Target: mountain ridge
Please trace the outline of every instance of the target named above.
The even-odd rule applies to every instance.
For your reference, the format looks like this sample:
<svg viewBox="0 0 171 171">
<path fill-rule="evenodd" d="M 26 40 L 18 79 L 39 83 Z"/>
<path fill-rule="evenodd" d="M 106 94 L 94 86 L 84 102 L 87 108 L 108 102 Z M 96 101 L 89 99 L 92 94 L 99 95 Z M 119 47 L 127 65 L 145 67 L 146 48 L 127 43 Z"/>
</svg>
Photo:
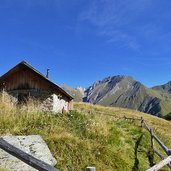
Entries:
<svg viewBox="0 0 171 171">
<path fill-rule="evenodd" d="M 81 87 L 73 88 L 66 84 L 62 84 L 60 87 L 66 91 L 68 93 L 74 98 L 74 101 L 79 102 L 81 102 L 84 95 L 84 93 L 85 89 Z"/>
<path fill-rule="evenodd" d="M 93 104 L 99 104 L 105 106 L 121 107 L 133 109 L 150 114 L 161 117 L 170 113 L 171 113 L 171 81 L 170 81 L 165 84 L 156 86 L 149 88 L 140 82 L 136 80 L 131 76 L 123 75 L 118 75 L 114 76 L 109 76 L 101 80 L 99 80 L 95 81 L 92 85 L 85 89 L 81 87 L 75 88 L 73 88 L 65 84 L 62 84 L 61 87 L 71 95 L 75 98 L 74 101 L 79 102 L 84 101 L 82 102 L 87 102 Z"/>
<path fill-rule="evenodd" d="M 171 81 L 169 81 L 165 84 L 164 84 L 152 87 L 152 89 L 159 91 L 165 92 L 171 94 Z"/>
<path fill-rule="evenodd" d="M 129 108 L 137 110 L 154 115 L 159 116 L 164 115 L 170 112 L 171 110 L 171 95 L 168 93 L 171 88 L 171 82 L 166 83 L 170 85 L 155 86 L 157 87 L 149 88 L 147 87 L 138 81 L 134 80 L 133 77 L 129 76 L 122 75 L 118 75 L 116 76 L 110 76 L 103 79 L 95 82 L 85 91 L 85 95 L 83 99 L 84 102 L 90 102 L 88 103 L 98 104 L 106 106 L 110 106 L 121 107 Z"/>
</svg>

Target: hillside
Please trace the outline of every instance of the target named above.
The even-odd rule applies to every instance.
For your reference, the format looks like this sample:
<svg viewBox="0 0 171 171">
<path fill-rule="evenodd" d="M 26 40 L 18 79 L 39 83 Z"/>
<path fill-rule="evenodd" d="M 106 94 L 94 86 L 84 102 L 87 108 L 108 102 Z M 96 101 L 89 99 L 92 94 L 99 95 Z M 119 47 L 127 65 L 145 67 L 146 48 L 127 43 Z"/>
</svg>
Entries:
<svg viewBox="0 0 171 171">
<path fill-rule="evenodd" d="M 84 88 L 80 87 L 76 88 L 73 88 L 65 84 L 63 84 L 62 83 L 61 88 L 71 95 L 74 99 L 75 102 L 82 102 L 82 101 L 84 94 Z"/>
<path fill-rule="evenodd" d="M 166 93 L 159 91 L 157 91 L 156 88 L 150 89 L 145 86 L 131 77 L 127 76 L 115 76 L 111 77 L 108 77 L 100 81 L 96 82 L 85 91 L 85 95 L 84 102 L 88 102 L 94 104 L 98 104 L 106 106 L 111 106 L 129 108 L 137 110 L 154 115 L 158 115 L 159 116 L 168 114 L 171 110 L 171 94 Z"/>
<path fill-rule="evenodd" d="M 167 93 L 171 94 L 171 81 L 168 82 L 168 83 L 161 85 L 153 87 L 151 88 L 159 92 L 163 93 Z"/>
<path fill-rule="evenodd" d="M 20 108 L 16 108 L 14 104 L 8 102 L 11 101 L 3 102 L 1 100 L 0 107 L 0 135 L 12 134 L 13 135 L 26 135 L 37 134 L 41 135 L 48 145 L 52 153 L 58 161 L 57 168 L 67 171 L 69 169 L 76 171 L 84 170 L 87 165 L 96 166 L 98 171 L 108 170 L 109 171 L 132 171 L 134 164 L 134 147 L 139 137 L 144 134 L 139 147 L 138 157 L 139 161 L 139 170 L 146 170 L 149 166 L 149 162 L 147 155 L 150 149 L 150 140 L 148 132 L 140 127 L 140 123 L 138 122 L 133 123 L 122 118 L 125 114 L 128 117 L 138 117 L 142 116 L 146 119 L 148 123 L 155 131 L 159 137 L 163 140 L 166 145 L 171 147 L 171 134 L 169 130 L 171 126 L 171 123 L 162 119 L 131 110 L 119 108 L 114 108 L 98 106 L 82 103 L 77 103 L 74 105 L 75 111 L 68 114 L 56 114 L 40 112 L 33 102 L 30 102 L 27 106 Z M 159 162 L 159 158 L 155 156 L 155 162 Z"/>
</svg>

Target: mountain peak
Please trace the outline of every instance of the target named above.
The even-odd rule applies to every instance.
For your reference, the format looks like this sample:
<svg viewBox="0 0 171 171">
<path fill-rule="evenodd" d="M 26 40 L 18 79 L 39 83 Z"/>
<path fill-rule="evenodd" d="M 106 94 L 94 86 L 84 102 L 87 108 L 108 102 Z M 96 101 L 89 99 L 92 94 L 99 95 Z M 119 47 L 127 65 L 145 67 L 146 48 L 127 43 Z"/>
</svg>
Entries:
<svg viewBox="0 0 171 171">
<path fill-rule="evenodd" d="M 110 76 L 98 81 L 97 81 L 85 91 L 85 96 L 83 100 L 90 103 L 96 104 L 100 104 L 106 106 L 116 106 L 121 107 L 130 108 L 155 115 L 159 115 L 163 112 L 160 103 L 165 103 L 162 98 L 160 99 L 161 95 L 156 91 L 148 88 L 139 82 L 135 80 L 130 76 L 121 75 L 118 75 L 114 76 Z M 168 110 L 171 109 L 170 107 Z"/>
<path fill-rule="evenodd" d="M 82 97 L 83 99 L 85 89 L 81 87 L 73 88 L 66 84 L 62 84 L 61 87 L 63 89 L 67 92 L 72 96 L 74 97 L 74 101 L 80 102 L 81 100 L 82 102 Z"/>
</svg>

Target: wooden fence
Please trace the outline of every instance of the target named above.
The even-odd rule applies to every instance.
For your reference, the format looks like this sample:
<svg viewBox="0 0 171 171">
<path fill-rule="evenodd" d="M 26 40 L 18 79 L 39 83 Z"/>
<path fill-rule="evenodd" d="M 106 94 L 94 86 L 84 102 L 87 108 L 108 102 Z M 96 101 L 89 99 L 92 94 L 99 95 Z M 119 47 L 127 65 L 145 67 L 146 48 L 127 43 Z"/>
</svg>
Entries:
<svg viewBox="0 0 171 171">
<path fill-rule="evenodd" d="M 166 165 L 171 169 L 171 151 L 157 136 L 154 132 L 153 129 L 150 128 L 147 123 L 144 119 L 143 117 L 139 118 L 136 118 L 132 117 L 134 118 L 124 116 L 124 119 L 135 121 L 136 120 L 141 121 L 141 127 L 143 127 L 150 133 L 151 139 L 151 146 L 153 150 L 162 160 L 160 163 L 147 170 L 148 171 L 156 171 L 160 169 L 162 167 Z M 154 144 L 154 139 L 158 144 L 161 148 L 162 148 L 165 153 L 166 153 L 167 157 L 166 157 L 162 154 L 157 149 Z"/>
</svg>

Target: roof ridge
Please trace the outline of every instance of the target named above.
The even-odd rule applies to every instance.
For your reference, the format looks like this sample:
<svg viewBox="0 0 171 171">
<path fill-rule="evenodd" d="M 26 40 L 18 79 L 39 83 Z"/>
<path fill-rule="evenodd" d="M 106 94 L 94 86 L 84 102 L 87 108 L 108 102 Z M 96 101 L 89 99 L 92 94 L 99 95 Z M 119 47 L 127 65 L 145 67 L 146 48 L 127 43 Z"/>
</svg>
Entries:
<svg viewBox="0 0 171 171">
<path fill-rule="evenodd" d="M 72 99 L 74 98 L 70 95 L 68 93 L 55 83 L 49 79 L 44 75 L 32 66 L 32 65 L 25 61 L 22 61 L 19 63 L 3 75 L 0 77 L 1 79 L 14 69 L 19 66 L 22 65 L 26 66 L 27 67 L 36 73 L 44 79 L 55 86 L 60 90 L 61 90 L 62 94 L 63 93 Z"/>
</svg>

